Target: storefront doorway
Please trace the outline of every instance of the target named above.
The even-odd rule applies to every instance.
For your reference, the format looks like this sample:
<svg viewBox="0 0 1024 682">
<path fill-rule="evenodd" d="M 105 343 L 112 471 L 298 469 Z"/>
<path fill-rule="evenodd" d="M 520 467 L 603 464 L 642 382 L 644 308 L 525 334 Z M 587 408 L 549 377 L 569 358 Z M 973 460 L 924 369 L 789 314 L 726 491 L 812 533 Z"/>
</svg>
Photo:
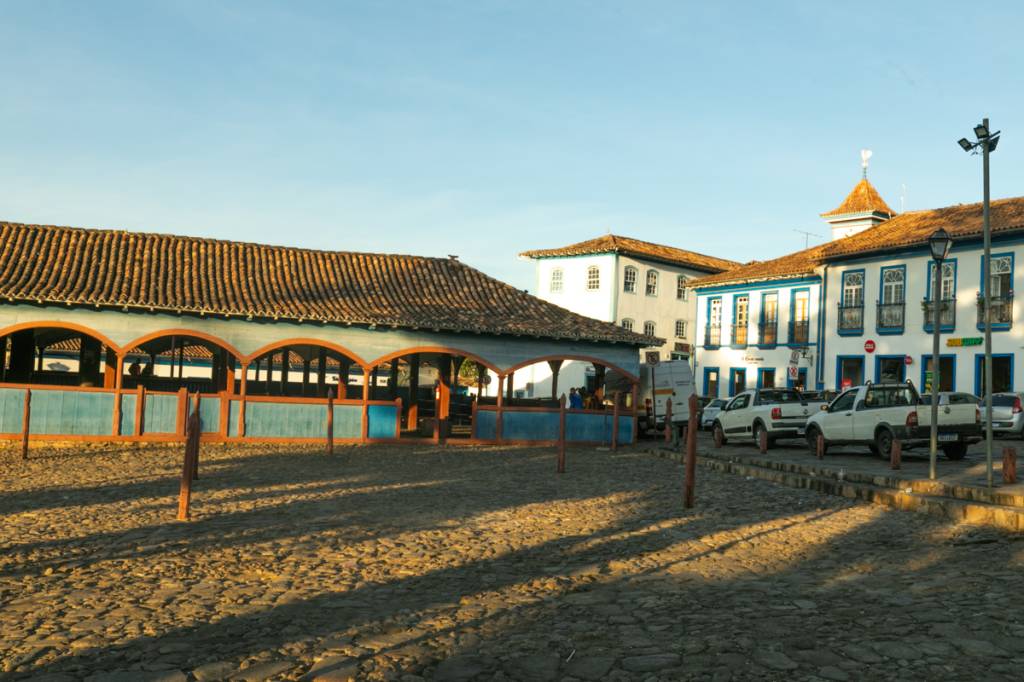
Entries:
<svg viewBox="0 0 1024 682">
<path fill-rule="evenodd" d="M 993 393 L 1013 391 L 1013 354 L 993 354 L 992 359 Z M 986 393 L 984 370 L 984 355 L 979 353 L 976 357 L 975 387 L 977 395 L 982 396 Z"/>
<path fill-rule="evenodd" d="M 774 388 L 776 385 L 776 372 L 775 368 L 758 368 L 758 388 Z"/>
<path fill-rule="evenodd" d="M 955 391 L 955 356 L 950 355 L 940 356 L 939 363 L 940 372 L 939 383 L 939 391 Z M 932 384 L 932 376 L 933 358 L 929 355 L 927 356 L 922 356 L 922 366 L 921 389 L 921 393 L 930 393 Z"/>
<path fill-rule="evenodd" d="M 730 370 L 730 396 L 736 395 L 746 390 L 746 369 L 739 369 L 735 368 Z"/>
<path fill-rule="evenodd" d="M 863 356 L 837 356 L 837 390 L 841 390 L 850 387 L 859 385 L 864 383 L 864 360 Z"/>
<path fill-rule="evenodd" d="M 905 356 L 900 355 L 896 356 L 876 356 L 876 383 L 899 383 L 905 381 Z"/>
</svg>

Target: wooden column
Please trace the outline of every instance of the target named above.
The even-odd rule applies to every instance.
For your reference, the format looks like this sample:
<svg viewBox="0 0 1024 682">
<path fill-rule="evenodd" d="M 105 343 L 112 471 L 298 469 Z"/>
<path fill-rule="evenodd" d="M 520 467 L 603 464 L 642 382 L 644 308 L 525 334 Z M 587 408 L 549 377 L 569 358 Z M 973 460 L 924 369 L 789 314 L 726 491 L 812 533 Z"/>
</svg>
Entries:
<svg viewBox="0 0 1024 682">
<path fill-rule="evenodd" d="M 301 396 L 305 396 L 308 395 L 308 388 L 310 377 L 310 372 L 311 358 L 303 358 L 302 388 Z"/>
<path fill-rule="evenodd" d="M 613 420 L 611 432 L 611 451 L 617 451 L 619 429 L 620 393 L 616 391 L 613 395 Z"/>
<path fill-rule="evenodd" d="M 352 363 L 345 358 L 341 358 L 340 360 L 338 384 L 338 392 L 336 398 L 341 399 L 347 399 L 347 389 L 350 369 Z"/>
<path fill-rule="evenodd" d="M 497 442 L 502 442 L 503 420 L 503 407 L 504 393 L 503 389 L 505 377 L 499 374 L 498 379 L 496 406 L 496 414 L 495 437 Z"/>
<path fill-rule="evenodd" d="M 446 442 L 449 432 L 450 399 L 455 363 L 449 355 L 440 355 L 438 363 L 439 369 L 439 383 L 435 415 L 437 422 L 436 435 L 439 442 Z"/>
<path fill-rule="evenodd" d="M 99 341 L 88 336 L 82 335 L 81 342 L 79 371 L 80 383 L 90 383 L 93 385 L 100 385 L 101 377 L 101 363 L 102 345 Z"/>
<path fill-rule="evenodd" d="M 183 379 L 184 352 L 184 343 L 179 347 L 178 354 L 178 378 Z"/>
<path fill-rule="evenodd" d="M 368 404 L 370 397 L 370 387 L 369 383 L 371 375 L 370 369 L 364 367 L 363 374 L 362 418 L 361 433 L 361 441 L 365 443 L 368 439 Z"/>
<path fill-rule="evenodd" d="M 487 376 L 487 368 L 481 363 L 476 363 L 477 373 L 477 393 L 478 399 L 483 396 L 484 388 L 484 377 Z"/>
<path fill-rule="evenodd" d="M 118 355 L 116 357 L 114 393 L 114 401 L 112 431 L 112 436 L 121 436 L 122 397 L 122 392 L 121 394 L 124 367 L 123 369 L 124 356 Z"/>
<path fill-rule="evenodd" d="M 245 437 L 245 421 L 247 386 L 248 365 L 243 363 L 241 367 L 240 392 L 240 400 L 238 420 L 237 430 L 237 434 L 239 438 Z M 257 362 L 257 376 L 259 365 Z"/>
<path fill-rule="evenodd" d="M 637 403 L 638 399 L 638 383 L 633 383 L 631 390 L 631 399 L 633 414 L 632 444 L 635 444 L 638 439 L 638 407 Z"/>
<path fill-rule="evenodd" d="M 557 473 L 561 474 L 565 472 L 566 429 L 566 399 L 564 396 L 559 399 L 559 432 L 557 446 L 558 450 L 557 467 Z"/>
<path fill-rule="evenodd" d="M 409 384 L 409 405 L 407 419 L 407 428 L 411 430 L 418 428 L 418 397 L 419 385 L 420 357 L 418 354 L 410 355 L 408 360 L 410 373 Z"/>
<path fill-rule="evenodd" d="M 226 356 L 225 359 L 225 375 L 226 391 L 229 396 L 234 395 L 236 391 L 235 386 L 235 370 L 236 358 L 233 356 L 227 356 L 224 350 Z"/>
<path fill-rule="evenodd" d="M 289 347 L 282 348 L 281 357 L 281 370 L 280 391 L 282 396 L 288 395 L 288 384 L 290 369 L 290 356 Z"/>
<path fill-rule="evenodd" d="M 324 396 L 326 392 L 326 370 L 327 358 L 326 349 L 321 346 L 318 350 L 317 362 L 318 360 L 317 373 L 317 387 L 316 396 L 319 397 Z"/>
<path fill-rule="evenodd" d="M 6 381 L 6 367 L 7 345 L 7 337 L 3 336 L 0 336 L 0 381 Z"/>
<path fill-rule="evenodd" d="M 26 388 L 24 398 L 22 432 L 22 459 L 27 461 L 28 457 L 29 441 L 31 414 L 31 390 Z"/>
<path fill-rule="evenodd" d="M 389 375 L 388 379 L 389 383 L 389 396 L 391 400 L 395 400 L 398 396 L 398 371 L 399 367 L 398 364 L 399 360 L 395 357 L 390 363 Z"/>
<path fill-rule="evenodd" d="M 333 455 L 334 447 L 334 409 L 333 392 L 328 387 L 327 392 L 327 408 L 326 423 L 327 441 L 326 446 L 328 455 Z"/>
<path fill-rule="evenodd" d="M 603 399 L 606 374 L 606 367 L 603 365 L 594 364 L 595 370 L 595 390 L 594 392 L 599 401 Z"/>
<path fill-rule="evenodd" d="M 514 392 L 514 372 L 509 372 L 507 376 L 506 391 L 505 401 L 511 406 L 513 398 Z"/>
<path fill-rule="evenodd" d="M 146 395 L 146 389 L 141 383 L 137 387 L 137 393 L 135 410 L 134 431 L 133 435 L 139 437 L 144 433 L 144 422 Z"/>
<path fill-rule="evenodd" d="M 554 401 L 558 399 L 558 380 L 561 367 L 563 363 L 563 360 L 549 360 L 548 363 L 552 373 L 552 380 L 551 397 Z"/>
<path fill-rule="evenodd" d="M 104 365 L 103 388 L 115 388 L 118 384 L 118 372 L 121 366 L 120 359 L 114 350 L 108 347 L 105 351 L 104 356 Z"/>
<path fill-rule="evenodd" d="M 186 434 L 186 425 L 188 413 L 188 398 L 186 388 L 181 387 L 178 392 L 178 402 L 176 428 L 178 437 L 184 438 Z"/>
<path fill-rule="evenodd" d="M 34 331 L 29 329 L 16 332 L 10 335 L 11 345 L 9 368 L 5 379 L 10 382 L 30 382 L 33 367 L 34 353 Z"/>
</svg>

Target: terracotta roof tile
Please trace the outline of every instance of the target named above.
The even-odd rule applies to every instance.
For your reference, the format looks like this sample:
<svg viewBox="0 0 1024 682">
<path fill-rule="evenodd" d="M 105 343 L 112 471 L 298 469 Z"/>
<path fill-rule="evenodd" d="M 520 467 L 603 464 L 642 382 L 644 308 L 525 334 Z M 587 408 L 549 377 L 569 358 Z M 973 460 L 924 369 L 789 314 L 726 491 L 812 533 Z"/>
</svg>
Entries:
<svg viewBox="0 0 1024 682">
<path fill-rule="evenodd" d="M 296 248 L 158 234 L 7 223 L 0 223 L 0 298 L 13 302 L 54 303 L 202 314 L 354 324 L 649 345 L 661 345 L 661 340 L 624 330 L 618 326 L 578 315 L 500 282 L 456 260 L 403 255 L 317 251 Z"/>
<path fill-rule="evenodd" d="M 897 214 L 888 206 L 877 191 L 865 177 L 858 183 L 840 205 L 834 210 L 821 214 L 822 217 L 829 217 L 852 214 L 867 213 L 877 213 L 892 216 Z"/>
<path fill-rule="evenodd" d="M 716 273 L 738 266 L 737 262 L 705 255 L 669 246 L 661 245 L 626 237 L 611 235 L 606 235 L 560 248 L 532 250 L 521 253 L 521 257 L 538 258 L 617 253 L 666 263 L 711 273 Z"/>
<path fill-rule="evenodd" d="M 801 251 L 766 261 L 753 261 L 728 271 L 692 280 L 690 284 L 695 287 L 702 287 L 735 283 L 784 279 L 812 275 L 816 266 L 822 262 L 822 255 L 827 245 L 819 245 Z"/>
<path fill-rule="evenodd" d="M 827 244 L 823 256 L 827 261 L 841 256 L 857 255 L 900 248 L 926 245 L 929 236 L 941 226 L 955 239 L 973 238 L 982 236 L 982 203 L 964 204 L 941 208 L 904 213 L 867 230 Z M 1024 229 L 1024 197 L 991 201 L 990 206 L 990 226 L 993 234 Z"/>
</svg>

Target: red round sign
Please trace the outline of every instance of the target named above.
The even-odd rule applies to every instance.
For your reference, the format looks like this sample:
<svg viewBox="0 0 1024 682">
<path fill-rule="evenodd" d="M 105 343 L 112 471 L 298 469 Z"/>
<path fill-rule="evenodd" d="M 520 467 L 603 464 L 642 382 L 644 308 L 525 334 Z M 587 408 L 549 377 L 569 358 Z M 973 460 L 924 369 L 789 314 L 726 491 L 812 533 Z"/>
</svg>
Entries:
<svg viewBox="0 0 1024 682">
<path fill-rule="evenodd" d="M 874 341 L 869 339 L 865 341 L 864 346 L 864 350 L 868 353 L 874 353 L 876 345 Z"/>
<path fill-rule="evenodd" d="M 913 364 L 913 360 L 912 356 L 908 355 L 906 355 L 904 359 L 905 361 L 905 365 L 909 365 Z"/>
</svg>

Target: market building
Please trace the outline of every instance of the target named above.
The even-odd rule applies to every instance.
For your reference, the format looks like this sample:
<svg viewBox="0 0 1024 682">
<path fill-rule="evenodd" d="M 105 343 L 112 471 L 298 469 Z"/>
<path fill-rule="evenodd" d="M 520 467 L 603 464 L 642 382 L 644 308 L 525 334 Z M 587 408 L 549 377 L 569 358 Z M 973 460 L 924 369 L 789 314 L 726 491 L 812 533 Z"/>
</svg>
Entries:
<svg viewBox="0 0 1024 682">
<path fill-rule="evenodd" d="M 489 277 L 455 259 L 323 251 L 148 233 L 0 223 L 0 437 L 17 437 L 29 412 L 32 437 L 159 440 L 181 438 L 189 405 L 186 395 L 199 393 L 204 436 L 209 439 L 266 439 L 315 440 L 324 438 L 329 395 L 337 440 L 357 442 L 453 437 L 490 442 L 554 440 L 558 430 L 557 391 L 528 405 L 518 405 L 510 389 L 515 373 L 539 364 L 549 369 L 570 361 L 592 365 L 602 384 L 606 372 L 615 372 L 621 393 L 606 396 L 597 409 L 571 412 L 566 435 L 578 442 L 607 442 L 614 432 L 621 441 L 633 438 L 638 349 L 657 343 L 657 339 L 568 311 Z"/>
<path fill-rule="evenodd" d="M 689 359 L 697 336 L 695 325 L 697 305 L 690 292 L 690 280 L 737 267 L 738 263 L 682 249 L 610 234 L 563 247 L 526 251 L 519 256 L 536 261 L 536 292 L 539 297 L 569 310 L 653 337 L 659 337 L 665 341 L 643 348 L 644 352 L 657 352 L 662 360 Z M 546 393 L 552 374 L 539 365 L 533 374 L 522 377 L 516 387 L 526 395 Z M 562 381 L 574 386 L 585 386 L 593 380 L 591 370 L 580 362 L 562 368 Z"/>
</svg>

